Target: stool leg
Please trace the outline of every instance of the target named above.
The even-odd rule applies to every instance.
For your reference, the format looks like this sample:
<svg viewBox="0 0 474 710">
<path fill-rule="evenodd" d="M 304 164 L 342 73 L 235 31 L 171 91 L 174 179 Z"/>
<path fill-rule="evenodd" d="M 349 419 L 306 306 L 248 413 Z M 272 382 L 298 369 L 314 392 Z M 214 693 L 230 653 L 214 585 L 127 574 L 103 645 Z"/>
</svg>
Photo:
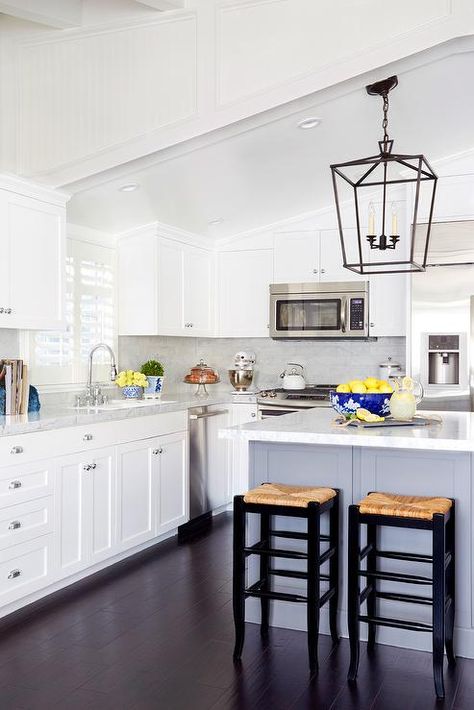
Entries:
<svg viewBox="0 0 474 710">
<path fill-rule="evenodd" d="M 373 550 L 368 553 L 367 558 L 367 569 L 375 573 L 377 566 L 376 546 L 377 544 L 377 526 L 374 524 L 367 524 L 367 544 L 372 544 Z M 377 605 L 376 598 L 377 589 L 376 584 L 376 579 L 372 577 L 367 579 L 367 584 L 371 585 L 372 589 L 367 598 L 367 614 L 370 619 L 376 616 L 376 609 Z M 368 652 L 373 652 L 376 640 L 376 624 L 368 622 L 368 643 L 367 648 Z"/>
<path fill-rule="evenodd" d="M 329 617 L 330 631 L 333 643 L 338 643 L 339 637 L 337 620 L 339 585 L 339 494 L 334 498 L 333 506 L 330 510 L 330 528 L 329 532 L 330 540 L 330 546 L 334 548 L 334 553 L 329 562 L 329 574 L 330 578 L 329 583 L 330 588 L 335 591 L 329 602 Z"/>
<path fill-rule="evenodd" d="M 311 673 L 317 670 L 318 664 L 319 607 L 320 591 L 320 508 L 319 503 L 310 503 L 308 506 L 308 517 L 307 530 L 308 534 L 307 553 L 307 624 L 308 644 L 309 664 Z"/>
<path fill-rule="evenodd" d="M 350 643 L 350 665 L 348 675 L 348 680 L 353 681 L 357 678 L 359 660 L 359 620 L 360 608 L 359 575 L 360 535 L 359 508 L 355 505 L 350 505 L 349 510 L 348 537 L 348 627 Z"/>
<path fill-rule="evenodd" d="M 446 627 L 445 631 L 446 639 L 446 653 L 450 667 L 456 664 L 453 642 L 455 615 L 455 512 L 454 503 L 450 512 L 450 518 L 446 527 L 446 546 L 447 550 L 451 555 L 451 560 L 446 571 L 446 591 L 451 600 L 446 617 Z"/>
<path fill-rule="evenodd" d="M 433 517 L 433 669 L 435 689 L 437 697 L 444 698 L 444 684 L 443 671 L 445 636 L 445 565 L 446 537 L 444 515 L 436 513 Z"/>
<path fill-rule="evenodd" d="M 240 660 L 244 644 L 245 628 L 245 554 L 244 550 L 245 546 L 245 507 L 243 496 L 235 496 L 234 501 L 233 524 L 233 608 L 235 631 L 235 644 L 233 656 L 235 661 Z"/>
<path fill-rule="evenodd" d="M 270 556 L 260 555 L 260 578 L 264 583 L 261 590 L 266 592 L 270 591 L 270 577 L 269 573 L 270 563 Z M 265 637 L 268 633 L 269 625 L 270 600 L 262 596 L 261 601 L 261 635 Z M 270 538 L 269 534 L 270 526 L 270 516 L 268 513 L 262 512 L 260 516 L 260 541 L 265 543 L 266 547 L 270 547 Z"/>
</svg>

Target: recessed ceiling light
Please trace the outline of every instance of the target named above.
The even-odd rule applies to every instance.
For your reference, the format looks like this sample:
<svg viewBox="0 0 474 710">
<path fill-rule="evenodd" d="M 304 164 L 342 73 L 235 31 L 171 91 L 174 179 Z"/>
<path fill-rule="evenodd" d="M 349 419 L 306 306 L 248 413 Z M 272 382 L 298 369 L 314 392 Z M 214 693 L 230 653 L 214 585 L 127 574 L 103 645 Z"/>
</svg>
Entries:
<svg viewBox="0 0 474 710">
<path fill-rule="evenodd" d="M 316 127 L 320 125 L 322 121 L 321 120 L 320 118 L 312 117 L 301 120 L 301 121 L 298 122 L 297 126 L 302 129 L 311 129 Z"/>
<path fill-rule="evenodd" d="M 216 225 L 221 224 L 224 220 L 224 218 L 220 217 L 216 217 L 218 218 L 215 218 L 208 220 L 208 224 L 211 225 Z"/>
<path fill-rule="evenodd" d="M 118 189 L 123 192 L 129 192 L 137 190 L 140 186 L 136 183 L 129 183 L 121 186 Z"/>
</svg>

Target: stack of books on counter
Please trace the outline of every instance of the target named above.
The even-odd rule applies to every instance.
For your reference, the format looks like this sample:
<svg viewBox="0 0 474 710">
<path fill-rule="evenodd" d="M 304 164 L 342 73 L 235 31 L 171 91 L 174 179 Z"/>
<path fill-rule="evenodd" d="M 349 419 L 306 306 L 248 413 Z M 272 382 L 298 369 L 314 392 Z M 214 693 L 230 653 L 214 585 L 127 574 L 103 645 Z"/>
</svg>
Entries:
<svg viewBox="0 0 474 710">
<path fill-rule="evenodd" d="M 28 410 L 29 388 L 27 366 L 21 359 L 4 359 L 2 362 L 2 368 L 0 377 L 4 382 L 0 382 L 0 386 L 3 385 L 5 389 L 5 415 L 25 414 Z"/>
</svg>

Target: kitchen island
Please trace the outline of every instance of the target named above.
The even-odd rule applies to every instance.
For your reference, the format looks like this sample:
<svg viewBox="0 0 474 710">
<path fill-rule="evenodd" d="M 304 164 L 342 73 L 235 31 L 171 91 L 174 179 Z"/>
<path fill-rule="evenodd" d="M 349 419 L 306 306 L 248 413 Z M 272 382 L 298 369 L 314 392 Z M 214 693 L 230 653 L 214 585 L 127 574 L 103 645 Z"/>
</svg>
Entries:
<svg viewBox="0 0 474 710">
<path fill-rule="evenodd" d="M 222 437 L 249 442 L 249 487 L 268 481 L 304 485 L 333 486 L 341 491 L 341 563 L 340 626 L 342 635 L 347 635 L 346 606 L 347 509 L 350 504 L 358 501 L 371 490 L 413 495 L 446 496 L 456 499 L 456 652 L 463 657 L 474 658 L 473 529 L 474 505 L 473 489 L 474 459 L 474 414 L 463 412 L 441 412 L 442 422 L 424 426 L 383 428 L 336 428 L 333 424 L 335 413 L 324 407 L 230 428 L 221 432 Z M 381 548 L 430 553 L 430 534 L 426 531 L 419 531 L 384 528 L 381 535 Z M 379 642 L 427 650 L 431 648 L 431 635 L 380 627 L 378 634 Z M 272 625 L 305 630 L 306 626 L 304 605 L 273 602 Z M 430 622 L 431 607 L 409 605 L 391 601 L 382 601 L 384 615 Z M 426 575 L 426 565 L 419 563 L 404 563 L 382 560 L 380 568 Z M 247 620 L 259 622 L 259 604 L 250 598 L 247 602 Z M 289 580 L 278 586 L 286 591 L 301 590 L 301 580 Z M 321 632 L 328 633 L 327 617 L 322 609 Z M 257 570 L 252 559 L 248 573 L 254 581 Z M 250 540 L 256 539 L 257 528 L 251 523 L 249 527 Z M 404 592 L 420 593 L 420 588 L 404 585 Z M 396 591 L 396 583 L 383 583 L 382 589 Z M 294 530 L 301 529 L 301 522 L 294 519 Z M 286 566 L 295 569 L 295 561 L 290 561 Z M 294 548 L 296 543 L 288 541 L 288 547 Z M 280 568 L 288 561 L 280 560 Z"/>
</svg>

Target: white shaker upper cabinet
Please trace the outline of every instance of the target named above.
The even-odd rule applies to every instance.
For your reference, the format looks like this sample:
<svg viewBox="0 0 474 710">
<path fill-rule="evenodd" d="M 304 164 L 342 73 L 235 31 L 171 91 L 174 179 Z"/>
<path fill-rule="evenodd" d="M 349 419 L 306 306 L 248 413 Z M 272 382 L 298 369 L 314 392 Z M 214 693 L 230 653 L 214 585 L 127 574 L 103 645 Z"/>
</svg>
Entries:
<svg viewBox="0 0 474 710">
<path fill-rule="evenodd" d="M 157 262 L 158 241 L 155 234 L 149 233 L 126 237 L 120 240 L 118 247 L 118 299 L 119 335 L 144 335 L 158 334 L 158 301 Z"/>
<path fill-rule="evenodd" d="M 218 259 L 218 275 L 219 337 L 269 337 L 269 286 L 273 279 L 273 251 L 266 249 L 252 250 L 225 252 L 220 252 Z"/>
<path fill-rule="evenodd" d="M 0 247 L 2 254 L 0 273 L 0 327 L 31 329 L 59 329 L 64 327 L 65 279 L 65 205 L 52 204 L 5 190 L 0 190 Z"/>
<path fill-rule="evenodd" d="M 214 276 L 214 256 L 205 250 L 186 245 L 184 252 L 184 329 L 194 336 L 209 336 L 213 334 L 214 326 L 212 293 Z"/>
<path fill-rule="evenodd" d="M 325 282 L 330 282 L 359 281 L 364 279 L 343 266 L 343 259 L 339 233 L 338 229 L 328 229 L 320 231 L 320 281 Z"/>
<path fill-rule="evenodd" d="M 407 336 L 407 302 L 410 279 L 409 274 L 387 274 L 385 275 L 372 275 L 369 279 L 369 334 L 374 337 L 391 336 Z"/>
<path fill-rule="evenodd" d="M 319 235 L 317 231 L 298 231 L 274 233 L 274 283 L 303 283 L 319 280 L 320 265 L 319 242 Z"/>
</svg>

